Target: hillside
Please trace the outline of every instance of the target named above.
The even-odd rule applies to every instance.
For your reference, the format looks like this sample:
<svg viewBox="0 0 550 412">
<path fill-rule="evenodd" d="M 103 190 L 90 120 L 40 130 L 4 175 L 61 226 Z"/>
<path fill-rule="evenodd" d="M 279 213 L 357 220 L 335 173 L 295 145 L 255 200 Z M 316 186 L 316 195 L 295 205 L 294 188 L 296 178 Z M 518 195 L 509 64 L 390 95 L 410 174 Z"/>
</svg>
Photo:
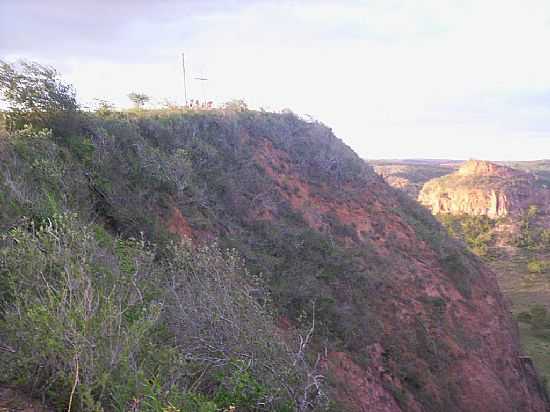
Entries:
<svg viewBox="0 0 550 412">
<path fill-rule="evenodd" d="M 547 276 L 550 271 L 550 215 L 548 207 L 550 196 L 550 186 L 544 174 L 546 162 L 514 162 L 522 170 L 491 162 L 470 161 L 463 164 L 457 172 L 426 182 L 419 196 L 419 201 L 428 207 L 445 226 L 452 235 L 464 241 L 472 252 L 480 256 L 497 274 L 497 279 L 504 294 L 510 301 L 513 313 L 521 322 L 521 336 L 524 346 L 544 375 L 546 380 L 550 378 L 550 318 L 547 314 L 550 307 L 550 283 Z M 533 313 L 540 313 L 541 322 L 533 322 Z"/>
<path fill-rule="evenodd" d="M 0 383 L 19 384 L 21 389 L 43 398 L 56 410 L 91 410 L 196 411 L 236 410 L 431 411 L 548 411 L 548 397 L 529 358 L 522 357 L 517 326 L 498 288 L 494 273 L 446 232 L 425 209 L 389 185 L 323 124 L 305 121 L 292 114 L 263 113 L 236 106 L 222 110 L 85 111 L 66 109 L 8 113 L 9 131 L 2 131 L 0 158 L 0 343 Z"/>
</svg>

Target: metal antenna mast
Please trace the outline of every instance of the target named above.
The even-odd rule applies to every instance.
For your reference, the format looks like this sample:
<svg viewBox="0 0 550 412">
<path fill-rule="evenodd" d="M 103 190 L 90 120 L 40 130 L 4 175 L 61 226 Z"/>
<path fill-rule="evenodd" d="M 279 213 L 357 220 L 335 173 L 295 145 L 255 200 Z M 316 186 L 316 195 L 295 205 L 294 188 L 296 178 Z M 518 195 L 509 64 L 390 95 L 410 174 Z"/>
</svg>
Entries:
<svg viewBox="0 0 550 412">
<path fill-rule="evenodd" d="M 184 86 L 184 90 L 185 106 L 187 106 L 188 99 L 187 96 L 187 89 L 186 78 L 185 59 L 184 53 L 182 53 L 182 58 L 183 76 Z"/>
</svg>

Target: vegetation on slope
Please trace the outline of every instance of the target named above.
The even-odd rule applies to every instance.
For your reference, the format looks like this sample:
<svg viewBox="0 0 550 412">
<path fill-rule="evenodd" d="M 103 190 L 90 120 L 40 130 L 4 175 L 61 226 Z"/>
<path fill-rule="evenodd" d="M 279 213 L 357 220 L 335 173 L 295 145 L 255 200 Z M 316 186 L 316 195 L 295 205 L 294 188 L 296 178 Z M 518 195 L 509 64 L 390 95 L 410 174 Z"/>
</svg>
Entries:
<svg viewBox="0 0 550 412">
<path fill-rule="evenodd" d="M 530 322 L 532 312 L 550 308 L 550 296 L 548 292 L 550 285 L 550 230 L 547 217 L 539 206 L 531 205 L 513 216 L 504 218 L 492 219 L 485 215 L 454 215 L 450 213 L 438 214 L 437 218 L 446 228 L 450 235 L 464 242 L 470 251 L 479 256 L 494 270 L 497 275 L 501 289 L 511 302 L 513 312 L 520 322 L 520 329 L 523 346 L 547 381 L 550 381 L 550 343 L 544 322 L 538 322 L 539 327 L 533 327 Z M 440 172 L 443 165 L 454 164 L 458 166 L 459 162 L 442 161 L 433 163 L 422 161 L 378 161 L 382 172 L 386 172 L 389 178 L 396 176 L 416 182 L 421 186 L 431 178 L 429 174 L 449 174 Z M 444 176 L 434 181 L 441 190 L 441 194 L 460 186 L 474 190 L 480 187 L 496 190 L 504 185 L 508 188 L 521 183 L 526 178 L 520 174 L 501 178 L 486 176 L 460 176 L 456 174 Z M 500 165 L 512 167 L 537 176 L 529 184 L 534 190 L 549 188 L 550 160 L 520 162 L 495 162 Z M 411 197 L 416 198 L 418 194 L 405 190 Z M 427 174 L 418 173 L 419 170 L 427 170 Z"/>
<path fill-rule="evenodd" d="M 461 383 L 447 377 L 447 368 L 457 356 L 452 348 L 481 348 L 475 339 L 456 327 L 462 306 L 472 308 L 472 285 L 480 280 L 481 263 L 450 238 L 425 209 L 381 184 L 375 173 L 323 125 L 302 120 L 290 113 L 277 114 L 238 109 L 199 111 L 174 109 L 119 112 L 105 107 L 96 112 L 36 108 L 25 100 L 6 115 L 8 130 L 2 132 L 0 159 L 0 228 L 2 232 L 0 278 L 2 284 L 0 341 L 15 351 L 0 351 L 1 380 L 20 382 L 63 409 L 106 410 L 218 410 L 235 406 L 242 410 L 300 410 L 330 408 L 325 395 L 334 393 L 336 383 L 325 381 L 317 353 L 344 352 L 365 370 L 373 362 L 368 346 L 383 343 L 385 350 L 381 357 L 387 377 L 384 388 L 404 410 L 418 404 L 428 411 L 436 402 L 442 409 L 455 410 L 460 401 Z M 428 282 L 430 264 L 435 268 L 433 278 L 460 297 L 456 310 L 447 311 L 444 299 L 428 299 L 420 285 L 401 291 L 403 278 L 410 284 Z M 358 229 L 355 219 L 338 217 L 338 206 L 359 205 L 374 226 L 370 231 Z M 397 308 L 406 313 L 414 299 L 426 313 L 414 316 L 415 327 L 405 327 Z M 183 242 L 168 229 L 176 215 L 193 242 Z M 51 72 L 29 66 L 32 75 L 53 76 Z M 381 201 L 364 189 L 376 185 Z M 71 93 L 55 93 L 55 99 L 71 99 Z M 40 98 L 50 87 L 31 89 Z M 439 381 L 446 382 L 439 398 Z"/>
<path fill-rule="evenodd" d="M 540 221 L 546 217 L 541 214 L 539 208 L 533 205 L 523 212 L 519 217 L 494 219 L 483 216 L 441 214 L 436 217 L 447 229 L 449 234 L 463 241 L 471 251 L 482 258 L 497 273 L 501 289 L 506 296 L 511 300 L 513 312 L 520 323 L 521 338 L 526 351 L 533 359 L 546 382 L 550 382 L 550 318 L 546 315 L 550 302 L 548 291 L 550 283 L 550 230 Z"/>
<path fill-rule="evenodd" d="M 474 254 L 484 257 L 488 257 L 493 250 L 490 249 L 494 246 L 494 235 L 493 230 L 496 224 L 495 220 L 491 219 L 484 215 L 479 216 L 461 215 L 441 214 L 436 217 L 447 229 L 450 235 L 462 240 Z"/>
<path fill-rule="evenodd" d="M 160 410 L 213 411 L 237 406 L 241 410 L 305 410 L 322 406 L 325 402 L 320 375 L 310 365 L 306 345 L 300 345 L 291 330 L 284 340 L 275 325 L 269 293 L 259 279 L 249 274 L 234 250 L 215 245 L 194 246 L 188 241 L 182 242 L 165 230 L 165 211 L 189 198 L 187 191 L 195 193 L 197 216 L 194 223 L 209 224 L 208 215 L 200 214 L 209 194 L 216 191 L 212 157 L 222 152 L 195 138 L 196 129 L 217 127 L 199 114 L 142 117 L 128 113 L 84 113 L 74 108 L 60 112 L 30 104 L 17 106 L 5 115 L 10 131 L 2 130 L 0 158 L 0 227 L 3 233 L 0 243 L 0 349 L 0 381 L 22 384 L 60 410 Z M 23 73 L 37 99 L 50 99 L 53 72 L 28 64 Z M 179 146 L 166 151 L 166 130 L 174 121 L 189 138 L 187 151 Z M 44 81 L 45 87 L 36 86 L 33 75 Z M 56 98 L 68 99 L 63 86 Z M 190 171 L 197 164 L 203 175 Z M 221 130 L 211 130 L 212 137 Z"/>
</svg>

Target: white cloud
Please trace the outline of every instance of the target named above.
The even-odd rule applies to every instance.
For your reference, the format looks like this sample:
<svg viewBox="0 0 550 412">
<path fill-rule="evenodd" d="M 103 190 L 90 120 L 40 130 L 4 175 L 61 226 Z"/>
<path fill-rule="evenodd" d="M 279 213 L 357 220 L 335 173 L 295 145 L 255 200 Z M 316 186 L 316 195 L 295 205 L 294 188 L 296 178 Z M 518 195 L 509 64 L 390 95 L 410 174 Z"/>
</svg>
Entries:
<svg viewBox="0 0 550 412">
<path fill-rule="evenodd" d="M 367 2 L 267 2 L 231 3 L 232 7 L 202 7 L 199 12 L 180 6 L 170 13 L 170 2 L 163 3 L 163 12 L 156 17 L 154 9 L 124 24 L 116 33 L 111 44 L 104 44 L 104 56 L 52 56 L 50 63 L 61 65 L 84 99 L 112 97 L 117 104 L 126 104 L 125 94 L 136 88 L 159 98 L 181 99 L 182 93 L 179 55 L 184 48 L 188 57 L 190 77 L 208 75 L 207 96 L 220 101 L 243 97 L 253 106 L 278 108 L 289 107 L 298 112 L 310 114 L 333 127 L 337 134 L 365 157 L 436 157 L 521 158 L 550 157 L 550 125 L 547 109 L 550 105 L 550 57 L 546 50 L 550 39 L 550 3 L 546 0 L 376 0 Z M 121 47 L 127 47 L 132 58 L 115 59 L 116 52 L 125 55 Z M 196 98 L 201 95 L 199 85 L 191 82 L 191 91 Z"/>
</svg>

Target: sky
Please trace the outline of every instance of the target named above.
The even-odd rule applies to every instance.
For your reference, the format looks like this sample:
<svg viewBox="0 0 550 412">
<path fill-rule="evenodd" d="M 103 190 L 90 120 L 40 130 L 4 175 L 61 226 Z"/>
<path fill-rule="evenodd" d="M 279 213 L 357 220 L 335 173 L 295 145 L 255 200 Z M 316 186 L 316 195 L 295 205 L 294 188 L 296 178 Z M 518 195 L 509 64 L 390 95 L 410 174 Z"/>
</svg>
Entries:
<svg viewBox="0 0 550 412">
<path fill-rule="evenodd" d="M 332 128 L 333 132 L 364 158 L 425 158 L 511 160 L 550 159 L 550 0 L 401 0 L 341 1 L 131 0 L 0 0 L 0 60 L 28 59 L 56 67 L 65 80 L 73 84 L 82 103 L 91 106 L 95 99 L 107 99 L 122 108 L 131 105 L 126 95 L 133 91 L 149 94 L 154 105 L 168 101 L 182 103 L 184 99 L 181 53 L 185 52 L 190 97 L 211 100 L 218 104 L 234 99 L 244 99 L 250 107 L 276 111 L 288 108 L 301 115 L 309 115 Z M 196 76 L 210 79 L 205 82 L 197 81 Z"/>
</svg>

